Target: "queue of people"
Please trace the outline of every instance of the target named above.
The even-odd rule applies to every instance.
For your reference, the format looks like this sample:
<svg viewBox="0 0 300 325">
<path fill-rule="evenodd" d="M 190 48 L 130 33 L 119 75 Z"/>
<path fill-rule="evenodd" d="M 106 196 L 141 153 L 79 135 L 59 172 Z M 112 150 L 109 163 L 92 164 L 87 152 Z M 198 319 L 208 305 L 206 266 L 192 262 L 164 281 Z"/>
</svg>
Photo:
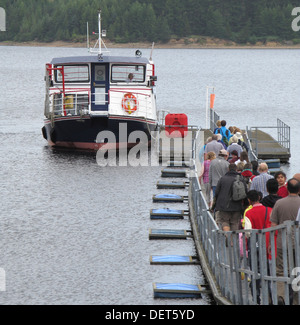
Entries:
<svg viewBox="0 0 300 325">
<path fill-rule="evenodd" d="M 270 175 L 267 164 L 263 162 L 259 164 L 255 161 L 249 161 L 247 150 L 247 146 L 242 146 L 243 140 L 239 128 L 226 128 L 226 121 L 221 121 L 213 136 L 208 141 L 205 147 L 204 166 L 204 171 L 200 179 L 202 186 L 205 186 L 205 195 L 209 206 L 214 215 L 216 221 L 222 231 L 232 231 L 243 229 L 245 217 L 250 222 L 252 229 L 262 229 L 281 224 L 287 220 L 300 221 L 300 173 L 288 180 L 285 173 L 281 171 L 277 172 L 274 176 Z M 282 276 L 283 267 L 281 241 L 280 235 L 278 238 L 278 243 L 276 246 L 276 266 L 277 276 Z M 244 194 L 243 198 L 237 201 L 233 199 L 233 189 L 238 179 L 240 190 L 244 190 Z M 279 282 L 277 295 L 279 304 L 284 304 L 284 284 Z M 294 304 L 298 304 L 296 295 L 291 296 L 291 302 L 294 298 Z M 222 135 L 222 139 L 217 137 L 218 133 Z M 268 251 L 269 258 L 272 258 Z M 259 296 L 257 300 L 259 304 Z"/>
</svg>

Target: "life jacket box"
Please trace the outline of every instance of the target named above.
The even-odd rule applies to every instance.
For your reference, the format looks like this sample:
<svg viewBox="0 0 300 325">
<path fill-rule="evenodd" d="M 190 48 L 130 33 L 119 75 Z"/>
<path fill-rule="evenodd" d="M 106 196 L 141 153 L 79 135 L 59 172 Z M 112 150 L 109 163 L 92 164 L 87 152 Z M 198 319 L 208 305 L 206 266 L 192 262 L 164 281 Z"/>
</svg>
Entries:
<svg viewBox="0 0 300 325">
<path fill-rule="evenodd" d="M 188 129 L 188 118 L 186 114 L 167 114 L 165 118 L 165 126 L 166 124 L 165 132 L 167 137 L 172 138 L 184 137 L 187 135 Z"/>
</svg>

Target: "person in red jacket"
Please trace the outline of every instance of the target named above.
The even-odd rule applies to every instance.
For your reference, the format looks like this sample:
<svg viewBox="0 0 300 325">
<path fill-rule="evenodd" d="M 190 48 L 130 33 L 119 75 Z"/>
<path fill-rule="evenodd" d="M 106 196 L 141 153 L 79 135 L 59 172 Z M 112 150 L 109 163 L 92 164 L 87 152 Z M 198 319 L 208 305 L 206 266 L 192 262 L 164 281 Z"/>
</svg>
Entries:
<svg viewBox="0 0 300 325">
<path fill-rule="evenodd" d="M 259 202 L 259 193 L 255 190 L 250 190 L 247 195 L 248 200 L 250 205 L 254 206 L 251 210 L 247 211 L 246 215 L 249 219 L 250 220 L 252 225 L 252 229 L 263 229 L 271 227 L 270 216 L 272 209 L 264 206 Z"/>
<path fill-rule="evenodd" d="M 248 217 L 252 225 L 252 229 L 262 229 L 269 228 L 271 227 L 271 223 L 270 216 L 273 208 L 265 206 L 261 203 L 260 202 L 261 197 L 260 199 L 259 193 L 255 190 L 250 190 L 247 195 L 248 201 L 250 205 L 252 205 L 253 208 L 245 213 L 245 216 Z M 266 233 L 266 245 L 267 249 L 268 249 L 269 243 L 269 233 Z M 269 251 L 269 249 L 267 252 L 268 259 L 271 259 L 271 255 Z M 275 241 L 275 254 L 276 252 L 276 239 Z"/>
<path fill-rule="evenodd" d="M 250 221 L 252 225 L 252 229 L 263 229 L 271 227 L 270 215 L 271 215 L 272 208 L 267 207 L 262 205 L 259 201 L 260 201 L 260 197 L 258 191 L 254 190 L 250 190 L 247 195 L 248 200 L 250 205 L 252 205 L 252 209 L 248 210 L 245 215 Z M 260 304 L 260 280 L 256 280 L 257 296 L 257 303 Z M 265 238 L 266 242 L 267 255 L 269 259 L 271 258 L 269 254 L 268 248 L 269 244 L 269 233 L 267 233 Z M 249 251 L 248 256 L 251 257 L 251 253 Z M 251 266 L 251 259 L 250 264 Z M 252 290 L 252 284 L 251 287 Z"/>
</svg>

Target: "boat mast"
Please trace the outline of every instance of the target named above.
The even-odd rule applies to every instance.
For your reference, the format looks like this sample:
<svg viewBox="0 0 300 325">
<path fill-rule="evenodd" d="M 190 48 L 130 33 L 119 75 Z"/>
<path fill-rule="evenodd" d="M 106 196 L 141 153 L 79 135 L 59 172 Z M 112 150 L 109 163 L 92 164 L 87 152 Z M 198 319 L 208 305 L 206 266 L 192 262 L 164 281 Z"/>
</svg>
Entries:
<svg viewBox="0 0 300 325">
<path fill-rule="evenodd" d="M 102 55 L 102 48 L 101 46 L 102 42 L 101 35 L 102 37 L 101 24 L 101 10 L 99 10 L 98 13 L 98 32 L 99 30 L 98 35 L 99 50 L 99 54 Z"/>
<path fill-rule="evenodd" d="M 101 10 L 98 11 L 98 38 L 98 39 L 96 43 L 93 48 L 90 48 L 89 43 L 89 35 L 88 37 L 89 32 L 88 27 L 88 22 L 87 25 L 87 38 L 88 48 L 90 53 L 98 54 L 99 57 L 102 57 L 104 52 L 109 53 L 105 44 L 102 39 L 102 35 L 104 38 L 106 35 L 106 31 L 102 31 L 101 28 Z M 107 50 L 103 52 L 102 49 L 102 44 L 105 48 Z M 93 34 L 97 34 L 97 33 L 93 32 Z M 98 44 L 98 49 L 97 47 Z"/>
</svg>

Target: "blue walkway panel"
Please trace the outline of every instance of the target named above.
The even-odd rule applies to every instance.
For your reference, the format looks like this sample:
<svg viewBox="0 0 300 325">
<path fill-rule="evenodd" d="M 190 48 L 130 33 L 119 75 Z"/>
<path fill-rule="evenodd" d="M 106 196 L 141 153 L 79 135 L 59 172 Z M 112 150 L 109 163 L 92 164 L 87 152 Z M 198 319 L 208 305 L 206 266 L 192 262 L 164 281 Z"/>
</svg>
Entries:
<svg viewBox="0 0 300 325">
<path fill-rule="evenodd" d="M 194 256 L 190 256 L 170 255 L 166 255 L 164 256 L 156 255 L 154 256 L 150 256 L 150 264 L 166 265 L 178 265 L 195 264 L 199 264 L 198 258 Z"/>
<path fill-rule="evenodd" d="M 264 160 L 264 161 L 268 166 L 268 168 L 280 168 L 280 159 L 267 159 L 269 160 Z"/>
<path fill-rule="evenodd" d="M 187 177 L 186 173 L 186 169 L 180 169 L 170 168 L 166 168 L 161 171 L 161 176 L 164 177 L 181 177 L 185 178 Z"/>
<path fill-rule="evenodd" d="M 204 293 L 208 293 L 209 291 L 202 285 L 195 285 L 179 283 L 153 283 L 154 297 L 155 298 L 175 298 L 173 299 L 180 298 L 202 298 L 201 294 Z"/>
<path fill-rule="evenodd" d="M 187 198 L 187 197 L 179 195 L 171 194 L 158 194 L 153 196 L 153 202 L 172 202 L 174 203 L 183 202 L 188 199 Z"/>
<path fill-rule="evenodd" d="M 176 182 L 174 181 L 170 182 L 168 181 L 164 181 L 162 180 L 157 182 L 157 188 L 160 189 L 185 189 L 188 185 L 188 183 L 183 181 Z"/>
<path fill-rule="evenodd" d="M 150 210 L 150 218 L 153 219 L 183 219 L 185 215 L 187 215 L 186 211 L 184 210 L 167 209 L 169 208 L 165 209 L 154 209 Z"/>
<path fill-rule="evenodd" d="M 167 164 L 168 167 L 190 167 L 190 161 L 178 160 L 171 160 L 173 161 L 168 161 Z"/>
<path fill-rule="evenodd" d="M 189 237 L 193 237 L 191 231 L 189 230 L 183 230 L 163 229 L 150 229 L 149 232 L 149 239 L 186 239 Z"/>
</svg>

